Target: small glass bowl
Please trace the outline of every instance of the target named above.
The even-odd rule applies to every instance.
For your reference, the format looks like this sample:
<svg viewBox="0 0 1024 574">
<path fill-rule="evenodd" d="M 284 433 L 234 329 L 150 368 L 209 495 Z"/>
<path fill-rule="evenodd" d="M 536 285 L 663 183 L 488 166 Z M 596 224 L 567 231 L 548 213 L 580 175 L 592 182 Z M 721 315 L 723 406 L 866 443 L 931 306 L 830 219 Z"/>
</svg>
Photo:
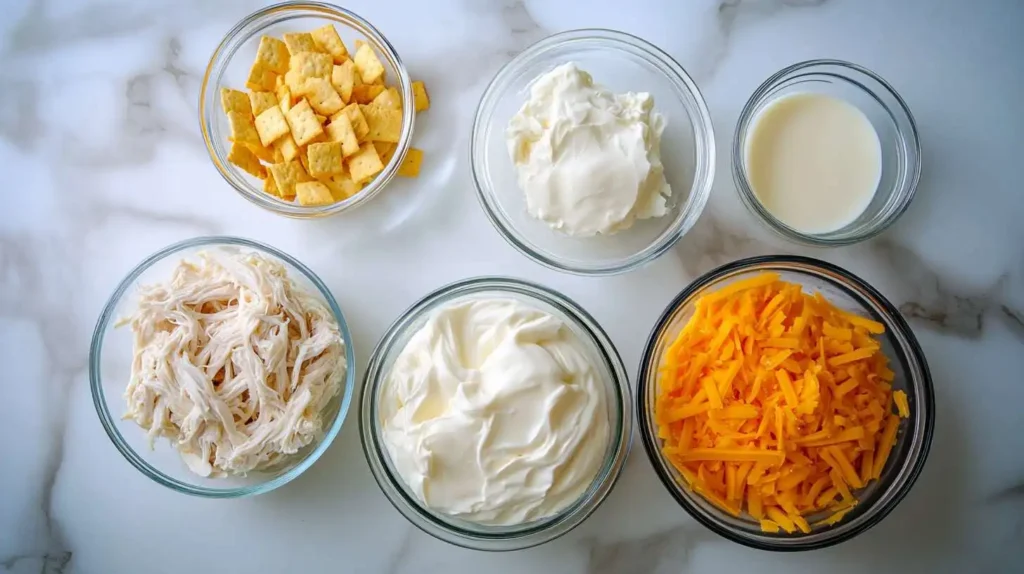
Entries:
<svg viewBox="0 0 1024 574">
<path fill-rule="evenodd" d="M 652 330 L 641 360 L 637 383 L 637 409 L 639 430 L 645 449 L 657 475 L 677 502 L 699 522 L 725 538 L 753 548 L 776 551 L 799 551 L 827 547 L 850 539 L 879 523 L 908 493 L 922 470 L 930 448 L 935 418 L 934 393 L 930 373 L 922 350 L 909 326 L 895 307 L 876 290 L 861 279 L 837 266 L 811 258 L 795 256 L 766 256 L 739 260 L 710 271 L 685 288 L 668 306 Z M 764 272 L 778 272 L 785 281 L 801 284 L 806 292 L 820 291 L 836 307 L 879 321 L 885 325 L 882 347 L 895 374 L 894 389 L 902 389 L 908 394 L 911 416 L 900 423 L 897 440 L 880 478 L 854 493 L 860 502 L 835 526 L 813 526 L 810 534 L 765 533 L 761 531 L 759 522 L 745 514 L 737 519 L 690 490 L 680 473 L 663 455 L 654 415 L 659 369 L 663 354 L 692 316 L 698 298 L 732 283 Z M 828 511 L 807 519 L 812 523 L 828 516 Z"/>
<path fill-rule="evenodd" d="M 256 205 L 285 216 L 299 218 L 311 218 L 331 215 L 352 209 L 367 202 L 380 192 L 396 174 L 409 148 L 414 127 L 413 105 L 403 105 L 402 131 L 394 155 L 378 176 L 359 192 L 343 201 L 324 206 L 302 206 L 270 195 L 262 191 L 262 182 L 228 161 L 230 128 L 220 103 L 220 91 L 223 86 L 244 91 L 248 72 L 254 61 L 261 36 L 268 35 L 280 38 L 283 33 L 310 31 L 326 24 L 333 24 L 351 52 L 354 48 L 353 39 L 365 40 L 380 57 L 390 83 L 396 79 L 403 102 L 413 102 L 413 97 L 410 78 L 396 51 L 383 35 L 368 22 L 352 12 L 332 4 L 296 1 L 276 4 L 257 11 L 246 17 L 227 33 L 212 55 L 201 85 L 199 101 L 200 128 L 211 159 L 221 175 L 239 194 Z"/>
<path fill-rule="evenodd" d="M 896 91 L 881 77 L 859 65 L 837 60 L 812 60 L 787 67 L 770 77 L 756 89 L 741 112 L 734 137 L 732 152 L 733 177 L 741 199 L 748 209 L 770 228 L 790 240 L 818 246 L 837 246 L 855 243 L 879 234 L 898 219 L 908 207 L 915 194 L 921 171 L 921 152 L 916 123 L 907 105 Z M 765 107 L 781 97 L 797 93 L 813 93 L 836 97 L 856 107 L 865 114 L 877 133 L 881 147 L 882 169 L 878 187 L 871 202 L 855 220 L 842 228 L 824 233 L 806 233 L 792 227 L 777 219 L 760 201 L 748 180 L 745 158 L 748 135 L 755 119 Z"/>
<path fill-rule="evenodd" d="M 342 312 L 325 284 L 305 265 L 277 249 L 250 240 L 232 237 L 199 237 L 171 245 L 146 258 L 121 281 L 102 310 L 92 337 L 89 362 L 90 387 L 95 408 L 106 433 L 120 453 L 138 470 L 161 485 L 186 494 L 211 498 L 236 498 L 265 493 L 286 484 L 307 470 L 326 450 L 340 430 L 351 403 L 355 380 L 355 359 L 351 336 Z M 254 251 L 283 263 L 291 279 L 310 293 L 317 293 L 337 321 L 344 345 L 347 367 L 341 390 L 328 404 L 323 412 L 325 427 L 324 435 L 288 459 L 286 464 L 272 470 L 219 478 L 205 478 L 192 473 L 166 438 L 158 438 L 150 450 L 146 430 L 120 416 L 126 409 L 123 395 L 130 378 L 133 350 L 133 336 L 130 327 L 114 328 L 115 321 L 134 312 L 137 286 L 168 280 L 173 269 L 181 259 L 209 250 Z"/>
<path fill-rule="evenodd" d="M 518 279 L 491 277 L 480 277 L 456 282 L 430 293 L 407 310 L 390 326 L 373 352 L 368 366 L 363 389 L 360 422 L 360 431 L 365 455 L 378 485 L 395 508 L 417 527 L 436 538 L 458 546 L 479 550 L 498 551 L 516 550 L 545 543 L 569 532 L 593 513 L 609 493 L 616 482 L 629 451 L 632 431 L 631 400 L 627 373 L 614 345 L 595 320 L 573 301 L 550 289 Z M 490 526 L 457 519 L 434 512 L 424 506 L 409 489 L 394 467 L 382 438 L 378 409 L 381 386 L 395 361 L 410 339 L 423 325 L 434 310 L 454 302 L 491 297 L 517 299 L 558 317 L 570 327 L 592 354 L 593 362 L 602 373 L 608 400 L 608 411 L 611 433 L 605 461 L 591 485 L 577 501 L 553 516 L 516 526 Z"/>
<path fill-rule="evenodd" d="M 488 218 L 508 242 L 526 256 L 546 266 L 566 272 L 584 275 L 606 275 L 627 272 L 657 258 L 675 244 L 696 222 L 709 197 L 714 174 L 715 154 L 713 128 L 709 112 L 695 83 L 670 55 L 640 38 L 611 30 L 587 29 L 557 33 L 531 46 L 504 66 L 487 87 L 476 112 L 471 143 L 471 165 L 479 199 Z M 630 228 L 609 236 L 572 237 L 550 228 L 545 222 L 530 217 L 504 140 L 507 123 L 528 98 L 528 87 L 534 78 L 561 64 L 574 61 L 593 76 L 595 82 L 619 93 L 628 91 L 652 93 L 655 109 L 668 121 L 660 144 L 667 182 L 673 187 L 668 212 L 664 217 L 640 220 Z"/>
</svg>

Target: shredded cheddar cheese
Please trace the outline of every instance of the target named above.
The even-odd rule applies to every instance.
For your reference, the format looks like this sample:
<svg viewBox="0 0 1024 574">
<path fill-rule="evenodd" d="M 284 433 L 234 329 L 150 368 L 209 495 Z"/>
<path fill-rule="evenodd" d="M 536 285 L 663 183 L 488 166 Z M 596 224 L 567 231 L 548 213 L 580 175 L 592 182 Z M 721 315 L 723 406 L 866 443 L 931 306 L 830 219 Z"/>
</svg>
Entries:
<svg viewBox="0 0 1024 574">
<path fill-rule="evenodd" d="M 655 415 L 663 452 L 696 493 L 736 517 L 744 511 L 760 523 L 763 532 L 809 533 L 813 527 L 837 524 L 857 503 L 854 492 L 880 477 L 895 442 L 900 418 L 909 417 L 910 407 L 906 392 L 891 389 L 894 375 L 876 337 L 886 330 L 881 323 L 841 310 L 818 293 L 806 295 L 799 285 L 785 282 L 772 272 L 732 283 L 697 300 L 693 316 L 665 352 L 660 369 Z M 807 515 L 829 512 L 825 519 L 809 525 Z"/>
</svg>

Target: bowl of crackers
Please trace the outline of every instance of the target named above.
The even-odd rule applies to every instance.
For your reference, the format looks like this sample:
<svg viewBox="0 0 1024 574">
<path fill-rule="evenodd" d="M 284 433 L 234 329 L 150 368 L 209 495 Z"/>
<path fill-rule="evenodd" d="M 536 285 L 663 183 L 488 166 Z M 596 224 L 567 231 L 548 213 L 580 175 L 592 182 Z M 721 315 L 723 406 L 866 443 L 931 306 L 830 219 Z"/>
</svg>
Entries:
<svg viewBox="0 0 1024 574">
<path fill-rule="evenodd" d="M 322 217 L 355 208 L 377 195 L 396 176 L 417 177 L 423 160 L 423 152 L 412 146 L 415 114 L 430 108 L 425 84 L 411 79 L 394 48 L 378 30 L 360 16 L 337 6 L 312 2 L 288 2 L 266 7 L 246 17 L 229 31 L 212 55 L 201 86 L 199 109 L 202 134 L 212 161 L 224 179 L 248 201 L 282 215 L 299 218 Z"/>
</svg>

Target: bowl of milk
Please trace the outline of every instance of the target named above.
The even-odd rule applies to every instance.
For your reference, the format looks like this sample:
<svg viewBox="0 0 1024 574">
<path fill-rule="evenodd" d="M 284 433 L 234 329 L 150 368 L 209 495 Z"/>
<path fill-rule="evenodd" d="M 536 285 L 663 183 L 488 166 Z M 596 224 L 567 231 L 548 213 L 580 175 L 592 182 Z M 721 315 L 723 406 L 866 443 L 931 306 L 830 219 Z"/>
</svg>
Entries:
<svg viewBox="0 0 1024 574">
<path fill-rule="evenodd" d="M 920 147 L 917 128 L 910 110 L 896 91 L 878 75 L 858 65 L 835 60 L 815 60 L 788 66 L 765 81 L 748 100 L 737 125 L 732 152 L 734 180 L 743 203 L 773 230 L 797 242 L 826 246 L 851 244 L 873 236 L 887 228 L 907 209 L 914 195 L 920 175 Z"/>
</svg>

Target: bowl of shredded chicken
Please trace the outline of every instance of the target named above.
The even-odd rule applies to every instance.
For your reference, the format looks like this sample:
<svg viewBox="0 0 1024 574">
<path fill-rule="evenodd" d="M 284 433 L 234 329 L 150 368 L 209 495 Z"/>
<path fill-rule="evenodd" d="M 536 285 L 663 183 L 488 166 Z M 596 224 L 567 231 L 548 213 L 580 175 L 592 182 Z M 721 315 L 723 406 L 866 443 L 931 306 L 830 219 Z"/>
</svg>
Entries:
<svg viewBox="0 0 1024 574">
<path fill-rule="evenodd" d="M 203 238 L 170 247 L 148 259 L 123 282 L 102 315 L 93 342 L 93 389 L 98 411 L 114 443 L 136 467 L 157 481 L 190 493 L 222 497 L 263 492 L 290 480 L 315 461 L 337 431 L 348 405 L 353 380 L 348 369 L 353 357 L 344 320 L 330 292 L 314 274 L 289 256 L 257 243 L 230 238 Z"/>
</svg>

